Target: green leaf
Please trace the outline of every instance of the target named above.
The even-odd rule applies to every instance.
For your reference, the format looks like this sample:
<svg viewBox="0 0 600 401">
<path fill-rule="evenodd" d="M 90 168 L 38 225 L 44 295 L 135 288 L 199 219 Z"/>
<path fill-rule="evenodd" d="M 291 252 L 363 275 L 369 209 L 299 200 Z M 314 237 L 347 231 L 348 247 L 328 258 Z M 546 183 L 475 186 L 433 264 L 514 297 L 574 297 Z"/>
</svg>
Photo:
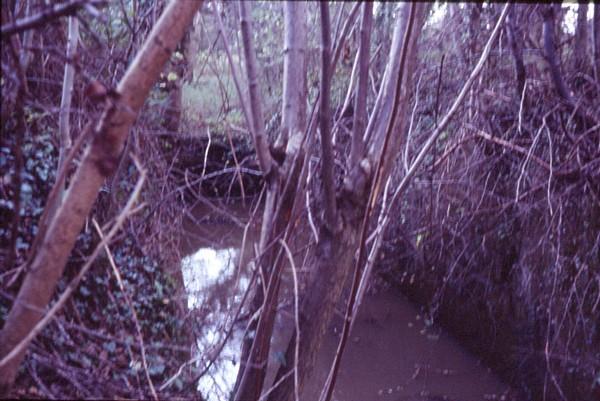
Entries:
<svg viewBox="0 0 600 401">
<path fill-rule="evenodd" d="M 91 291 L 86 287 L 85 286 L 81 286 L 80 289 L 80 293 L 85 297 L 87 297 L 91 295 Z"/>
<path fill-rule="evenodd" d="M 165 365 L 163 363 L 159 363 L 159 364 L 151 366 L 148 369 L 148 373 L 152 376 L 154 376 L 159 375 L 163 373 L 165 369 Z"/>
<path fill-rule="evenodd" d="M 107 351 L 112 353 L 113 352 L 116 350 L 116 343 L 113 341 L 109 341 L 111 342 L 105 343 L 103 344 L 103 348 Z"/>
<path fill-rule="evenodd" d="M 88 368 L 92 366 L 92 362 L 91 361 L 87 356 L 83 355 L 81 359 L 81 363 L 83 367 Z"/>
</svg>

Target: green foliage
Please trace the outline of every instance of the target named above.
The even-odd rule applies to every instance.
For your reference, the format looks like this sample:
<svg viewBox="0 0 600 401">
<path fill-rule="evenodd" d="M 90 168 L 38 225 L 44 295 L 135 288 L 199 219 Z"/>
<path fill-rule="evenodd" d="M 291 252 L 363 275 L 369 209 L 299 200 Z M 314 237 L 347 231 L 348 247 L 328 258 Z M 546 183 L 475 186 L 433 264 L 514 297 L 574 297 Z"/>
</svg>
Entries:
<svg viewBox="0 0 600 401">
<path fill-rule="evenodd" d="M 30 246 L 37 231 L 37 222 L 42 213 L 47 195 L 55 178 L 55 172 L 57 160 L 57 151 L 48 131 L 43 131 L 35 135 L 26 135 L 21 151 L 24 162 L 23 169 L 20 174 L 21 178 L 21 206 L 19 211 L 21 220 L 26 223 L 19 226 L 17 241 L 18 256 L 22 258 Z M 0 174 L 3 181 L 2 186 L 7 198 L 0 199 L 0 219 L 2 223 L 0 227 L 0 247 L 6 248 L 11 235 L 9 227 L 15 213 L 13 200 L 14 196 L 14 184 L 16 180 L 16 165 L 14 147 L 15 136 L 9 136 L 0 148 Z M 37 125 L 42 114 L 31 114 L 30 119 L 32 126 Z"/>
</svg>

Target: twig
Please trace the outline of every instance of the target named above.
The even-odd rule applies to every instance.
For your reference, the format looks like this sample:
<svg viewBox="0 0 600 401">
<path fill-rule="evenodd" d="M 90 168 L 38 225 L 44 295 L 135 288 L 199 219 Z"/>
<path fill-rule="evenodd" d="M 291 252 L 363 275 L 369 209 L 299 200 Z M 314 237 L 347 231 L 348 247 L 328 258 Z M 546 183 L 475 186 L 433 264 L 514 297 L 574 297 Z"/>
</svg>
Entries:
<svg viewBox="0 0 600 401">
<path fill-rule="evenodd" d="M 153 383 L 148 370 L 145 346 L 142 333 L 136 311 L 128 294 L 120 274 L 119 270 L 114 261 L 114 259 L 107 243 L 104 244 L 104 249 L 106 253 L 110 264 L 112 268 L 120 288 L 125 298 L 127 304 L 130 310 L 135 324 L 142 361 L 147 381 L 148 381 L 154 400 L 158 401 L 158 397 Z M 91 220 L 101 240 L 105 239 L 103 233 L 95 218 Z"/>
<path fill-rule="evenodd" d="M 301 336 L 299 320 L 299 295 L 297 271 L 293 257 L 293 256 L 289 248 L 284 239 L 280 239 L 279 241 L 284 249 L 291 265 L 294 285 L 294 295 L 295 317 L 295 331 L 296 329 L 295 341 L 294 374 L 294 387 L 295 401 L 299 401 L 299 387 L 298 368 L 299 352 L 300 336 Z"/>
<path fill-rule="evenodd" d="M 292 374 L 293 370 L 290 370 L 285 374 L 269 389 L 257 400 L 260 401 L 264 401 L 271 393 L 273 391 L 282 383 Z"/>
<path fill-rule="evenodd" d="M 245 189 L 243 181 L 243 178 L 241 174 L 241 168 L 239 163 L 234 145 L 229 130 L 226 130 L 226 133 L 230 147 L 232 151 L 232 154 L 236 168 L 236 174 L 238 178 L 239 183 L 242 196 L 243 205 L 245 206 L 246 204 L 246 200 Z"/>
<path fill-rule="evenodd" d="M 243 94 L 239 80 L 237 71 L 231 54 L 229 40 L 228 40 L 220 14 L 217 9 L 217 2 L 213 0 L 212 4 L 220 33 L 223 40 L 225 52 L 230 66 L 232 76 L 236 90 L 237 91 L 240 103 L 248 128 L 252 128 L 252 123 L 251 116 L 246 103 L 246 100 Z"/>
<path fill-rule="evenodd" d="M 515 196 L 515 200 L 519 198 L 520 188 L 522 179 L 524 175 L 525 170 L 530 158 L 532 158 L 532 154 L 535 147 L 543 130 L 546 125 L 546 120 L 547 116 L 554 112 L 554 110 L 559 106 L 555 106 L 555 107 L 545 114 L 542 119 L 543 123 L 539 129 L 529 150 L 526 159 L 523 163 L 521 168 L 521 172 L 517 181 Z"/>
<path fill-rule="evenodd" d="M 106 4 L 106 0 L 72 0 L 69 2 L 55 4 L 32 16 L 23 18 L 15 21 L 13 23 L 2 26 L 1 31 L 2 39 L 6 39 L 15 34 L 31 29 L 40 27 L 47 24 L 52 21 L 61 17 L 71 15 L 75 15 L 79 9 L 86 8 L 88 11 L 95 10 L 94 6 L 101 6 Z"/>
<path fill-rule="evenodd" d="M 476 135 L 486 140 L 497 144 L 527 156 L 533 160 L 539 165 L 545 169 L 551 171 L 551 165 L 537 156 L 533 155 L 534 154 L 529 155 L 530 151 L 518 145 L 512 143 L 501 138 L 493 136 L 477 128 L 470 124 L 465 124 L 465 127 L 474 131 Z"/>
</svg>

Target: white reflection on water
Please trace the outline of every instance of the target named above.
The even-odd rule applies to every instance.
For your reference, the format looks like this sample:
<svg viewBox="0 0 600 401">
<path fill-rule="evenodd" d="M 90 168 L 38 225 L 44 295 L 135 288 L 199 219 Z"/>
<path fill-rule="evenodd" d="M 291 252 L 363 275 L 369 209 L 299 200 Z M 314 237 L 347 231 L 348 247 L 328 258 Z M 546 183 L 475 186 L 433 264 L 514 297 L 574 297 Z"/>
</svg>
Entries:
<svg viewBox="0 0 600 401">
<path fill-rule="evenodd" d="M 188 308 L 200 310 L 200 316 L 205 311 L 200 330 L 200 335 L 197 339 L 198 355 L 209 355 L 211 350 L 218 346 L 222 342 L 231 323 L 227 318 L 231 310 L 238 305 L 231 304 L 239 302 L 239 296 L 233 285 L 229 285 L 234 278 L 236 261 L 239 253 L 238 248 L 225 248 L 221 249 L 207 248 L 200 248 L 195 253 L 184 258 L 181 264 L 185 288 L 188 296 Z M 209 372 L 199 379 L 198 388 L 207 401 L 216 401 L 227 400 L 234 385 L 239 366 L 237 359 L 241 348 L 241 334 L 235 329 Z M 243 276 L 240 282 L 241 292 L 248 284 L 248 280 Z M 197 369 L 202 370 L 208 361 L 199 362 Z M 237 294 L 228 294 L 235 291 Z"/>
<path fill-rule="evenodd" d="M 231 277 L 235 269 L 235 259 L 238 253 L 237 248 L 225 248 L 221 249 L 205 248 L 200 248 L 193 254 L 186 257 L 182 260 L 182 269 L 185 287 L 188 294 L 188 307 L 191 309 L 201 306 L 206 299 L 207 291 L 213 286 L 223 282 Z"/>
</svg>

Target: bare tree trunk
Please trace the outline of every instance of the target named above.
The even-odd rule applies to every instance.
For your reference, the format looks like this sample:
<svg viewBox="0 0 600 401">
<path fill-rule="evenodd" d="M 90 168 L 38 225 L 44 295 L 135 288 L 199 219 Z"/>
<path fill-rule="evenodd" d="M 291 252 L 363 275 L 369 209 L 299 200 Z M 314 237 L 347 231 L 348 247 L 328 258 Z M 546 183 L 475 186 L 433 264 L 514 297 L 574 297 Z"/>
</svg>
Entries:
<svg viewBox="0 0 600 401">
<path fill-rule="evenodd" d="M 306 16 L 306 4 L 301 2 L 284 2 L 284 47 L 283 51 L 284 57 L 283 90 L 281 132 L 274 147 L 282 149 L 288 146 L 288 138 L 304 133 L 306 126 L 306 111 L 307 97 L 306 74 L 306 37 L 307 33 Z M 296 153 L 294 146 L 292 146 L 287 157 Z"/>
<path fill-rule="evenodd" d="M 559 4 L 542 5 L 543 28 L 544 56 L 549 65 L 550 73 L 556 89 L 560 97 L 569 102 L 571 102 L 571 96 L 562 76 L 559 61 L 556 54 L 555 27 L 555 21 L 557 10 L 561 9 Z"/>
<path fill-rule="evenodd" d="M 360 45 L 357 57 L 359 66 L 358 73 L 358 86 L 355 100 L 353 130 L 349 166 L 356 166 L 364 151 L 364 143 L 363 138 L 366 127 L 367 117 L 367 106 L 369 66 L 370 43 L 372 20 L 372 3 L 366 2 L 363 6 L 363 11 L 360 34 Z"/>
<path fill-rule="evenodd" d="M 595 80 L 600 83 L 600 3 L 594 3 L 593 26 L 593 39 L 594 44 L 593 49 L 593 56 L 594 64 Z"/>
<path fill-rule="evenodd" d="M 19 366 L 24 356 L 24 351 L 11 359 L 5 358 L 12 350 L 31 330 L 42 317 L 63 270 L 76 239 L 104 181 L 116 168 L 127 135 L 152 86 L 158 77 L 164 65 L 191 22 L 195 13 L 202 6 L 202 1 L 171 1 L 149 36 L 144 46 L 132 63 L 118 86 L 114 95 L 106 98 L 107 107 L 96 129 L 92 142 L 86 151 L 73 179 L 64 201 L 54 217 L 26 276 L 0 334 L 0 396 L 7 394 L 14 381 Z"/>
<path fill-rule="evenodd" d="M 27 30 L 23 35 L 23 48 L 20 57 L 20 62 L 24 69 L 27 69 L 28 66 L 33 54 L 30 48 L 32 47 L 34 30 Z M 31 8 L 31 0 L 28 0 L 24 8 L 25 17 L 29 16 Z"/>
<path fill-rule="evenodd" d="M 295 352 L 296 332 L 288 343 L 285 358 L 286 364 L 280 366 L 275 378 L 274 382 L 283 381 L 269 394 L 268 401 L 290 401 L 294 394 L 294 382 L 289 375 L 292 369 L 297 368 L 300 391 L 311 374 L 318 354 L 336 305 L 340 300 L 357 248 L 364 209 L 348 198 L 353 197 L 361 200 L 360 204 L 365 205 L 369 187 L 365 184 L 359 185 L 353 182 L 353 177 L 349 177 L 349 190 L 361 191 L 360 195 L 341 196 L 338 212 L 343 223 L 342 229 L 333 234 L 327 229 L 321 228 L 318 242 L 314 257 L 315 261 L 313 277 L 301 299 L 300 319 L 299 360 L 294 359 Z M 381 103 L 385 105 L 379 113 L 373 113 L 370 123 L 384 115 L 390 116 L 393 108 L 393 100 L 400 73 L 398 56 L 408 21 L 408 11 L 411 4 L 404 4 L 398 15 L 389 62 L 386 71 L 387 76 L 380 90 Z M 416 5 L 417 11 L 415 26 L 422 28 L 426 6 L 420 3 Z M 382 146 L 389 119 L 382 129 L 383 133 L 378 132 L 371 138 Z M 414 67 L 414 63 L 407 63 L 402 80 L 407 79 L 408 88 L 412 74 L 409 65 Z M 397 110 L 398 120 L 404 120 L 404 114 L 409 106 L 403 103 Z M 398 142 L 402 131 L 394 129 L 395 135 L 390 136 L 391 142 Z M 382 177 L 387 177 L 391 163 L 385 163 L 382 167 Z M 411 51 L 416 51 L 416 40 L 421 29 L 414 32 L 414 40 L 410 46 Z M 372 156 L 381 157 L 381 149 L 376 152 L 372 143 L 373 149 Z M 367 168 L 363 172 L 369 182 L 371 171 Z M 402 96 L 400 103 L 408 101 L 408 96 Z M 394 128 L 398 128 L 403 124 L 396 123 Z M 406 56 L 414 59 L 414 54 Z"/>
<path fill-rule="evenodd" d="M 588 9 L 588 5 L 586 1 L 579 1 L 577 21 L 575 34 L 574 49 L 574 55 L 575 69 L 576 71 L 585 72 L 589 63 L 587 52 L 588 38 L 587 15 Z"/>
<path fill-rule="evenodd" d="M 521 7 L 523 6 L 512 4 L 507 21 L 507 27 L 509 42 L 510 44 L 515 65 L 516 85 L 516 93 L 517 97 L 521 97 L 525 84 L 526 76 L 526 72 L 523 59 L 523 43 L 521 25 L 518 16 L 517 7 Z"/>
<path fill-rule="evenodd" d="M 241 29 L 248 81 L 250 96 L 250 102 L 253 124 L 251 128 L 253 134 L 254 144 L 261 169 L 268 181 L 274 173 L 273 168 L 275 167 L 269 150 L 265 132 L 260 91 L 258 86 L 256 57 L 251 38 L 252 22 L 249 10 L 249 3 L 245 1 L 239 1 Z"/>
<path fill-rule="evenodd" d="M 267 198 L 261 232 L 260 251 L 262 255 L 259 265 L 268 284 L 266 294 L 262 294 L 262 287 L 257 288 L 251 304 L 251 313 L 262 307 L 259 321 L 249 322 L 248 331 L 254 333 L 253 338 L 245 338 L 242 348 L 241 363 L 235 387 L 235 399 L 241 401 L 255 400 L 259 398 L 263 387 L 275 317 L 283 263 L 276 241 L 283 236 L 284 240 L 289 234 L 287 227 L 294 204 L 298 182 L 303 160 L 301 145 L 306 127 L 306 57 L 305 53 L 306 39 L 306 4 L 289 2 L 285 4 L 284 13 L 285 32 L 284 55 L 284 94 L 282 116 L 282 130 L 276 146 L 279 153 L 285 145 L 285 157 L 278 176 L 267 178 Z M 244 37 L 244 44 L 247 66 L 255 61 L 249 31 Z M 253 108 L 253 119 L 256 127 L 256 114 Z M 249 83 L 253 81 L 248 67 Z M 259 94 L 255 92 L 255 99 L 259 100 Z M 285 182 L 279 181 L 285 177 Z M 260 143 L 255 141 L 256 147 Z"/>
<path fill-rule="evenodd" d="M 325 196 L 324 203 L 325 208 L 324 212 L 327 228 L 332 233 L 337 232 L 337 208 L 335 194 L 335 185 L 333 179 L 333 156 L 330 127 L 330 95 L 331 73 L 331 46 L 330 29 L 329 4 L 325 2 L 320 2 L 320 8 L 322 43 L 322 52 L 320 104 L 319 117 L 320 123 L 321 145 L 321 168 L 323 191 Z"/>
</svg>

